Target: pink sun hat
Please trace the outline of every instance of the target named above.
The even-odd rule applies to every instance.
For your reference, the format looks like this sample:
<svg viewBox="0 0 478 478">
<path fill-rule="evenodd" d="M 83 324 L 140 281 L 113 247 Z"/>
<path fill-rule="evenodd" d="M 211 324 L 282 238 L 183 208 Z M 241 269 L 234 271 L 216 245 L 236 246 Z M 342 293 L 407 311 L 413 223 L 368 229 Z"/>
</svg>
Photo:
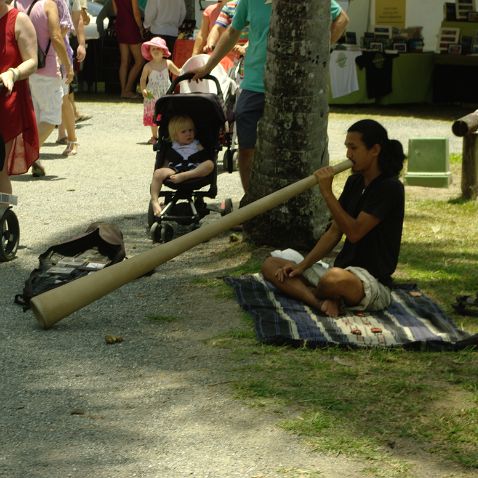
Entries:
<svg viewBox="0 0 478 478">
<path fill-rule="evenodd" d="M 141 46 L 141 51 L 142 55 L 146 60 L 151 61 L 152 57 L 150 51 L 150 47 L 155 47 L 159 48 L 163 50 L 163 57 L 170 57 L 171 54 L 166 44 L 165 40 L 159 37 L 153 37 L 150 41 L 144 42 Z"/>
</svg>

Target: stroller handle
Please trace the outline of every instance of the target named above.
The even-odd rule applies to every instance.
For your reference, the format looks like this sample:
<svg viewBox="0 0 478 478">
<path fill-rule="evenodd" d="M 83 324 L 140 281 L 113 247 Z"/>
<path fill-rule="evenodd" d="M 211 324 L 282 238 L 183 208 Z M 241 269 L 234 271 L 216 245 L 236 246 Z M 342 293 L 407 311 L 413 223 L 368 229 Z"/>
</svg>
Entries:
<svg viewBox="0 0 478 478">
<path fill-rule="evenodd" d="M 173 94 L 176 87 L 180 82 L 192 79 L 196 73 L 190 72 L 178 76 L 174 79 L 165 95 Z M 219 83 L 216 77 L 212 75 L 208 74 L 200 80 L 212 80 L 215 84 L 217 91 L 217 95 L 222 101 L 223 99 L 222 91 Z"/>
</svg>

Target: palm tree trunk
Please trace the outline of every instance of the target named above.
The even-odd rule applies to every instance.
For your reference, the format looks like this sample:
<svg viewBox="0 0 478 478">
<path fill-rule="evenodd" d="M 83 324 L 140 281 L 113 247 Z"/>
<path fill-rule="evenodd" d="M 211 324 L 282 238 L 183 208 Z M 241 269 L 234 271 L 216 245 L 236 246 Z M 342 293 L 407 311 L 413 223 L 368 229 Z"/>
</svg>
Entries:
<svg viewBox="0 0 478 478">
<path fill-rule="evenodd" d="M 323 165 L 328 164 L 327 139 L 328 99 L 328 68 L 330 41 L 330 0 L 273 0 L 265 77 L 265 111 L 258 127 L 258 138 L 249 190 L 245 202 L 251 202 L 291 183 L 304 178 Z M 261 215 L 244 225 L 246 237 L 254 243 L 301 249 L 309 249 L 322 234 L 328 222 L 328 215 L 322 202 L 318 188 L 314 188 L 266 214 Z"/>
</svg>

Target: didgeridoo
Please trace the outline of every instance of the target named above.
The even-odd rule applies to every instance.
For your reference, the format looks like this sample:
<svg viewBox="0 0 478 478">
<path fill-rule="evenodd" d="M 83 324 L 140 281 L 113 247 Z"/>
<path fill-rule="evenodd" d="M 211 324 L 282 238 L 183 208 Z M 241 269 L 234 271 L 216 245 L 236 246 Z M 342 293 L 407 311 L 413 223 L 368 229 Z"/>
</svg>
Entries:
<svg viewBox="0 0 478 478">
<path fill-rule="evenodd" d="M 201 243 L 210 239 L 215 236 L 249 220 L 254 217 L 269 210 L 316 185 L 317 181 L 313 174 L 301 180 L 272 193 L 229 214 L 216 221 L 166 243 L 160 245 L 129 259 L 75 280 L 57 288 L 50 290 L 35 297 L 31 301 L 31 306 L 34 313 L 43 328 L 47 329 L 57 322 L 79 309 L 104 296 L 125 284 L 142 276 L 156 267 Z M 349 168 L 353 165 L 349 159 L 332 166 L 336 174 Z"/>
</svg>

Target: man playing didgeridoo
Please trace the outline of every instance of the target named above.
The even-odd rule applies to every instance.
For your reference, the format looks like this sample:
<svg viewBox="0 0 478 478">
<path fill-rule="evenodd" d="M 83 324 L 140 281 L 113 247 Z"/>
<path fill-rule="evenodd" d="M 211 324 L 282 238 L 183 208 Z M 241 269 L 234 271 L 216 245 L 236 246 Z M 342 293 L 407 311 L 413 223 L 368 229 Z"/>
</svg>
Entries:
<svg viewBox="0 0 478 478">
<path fill-rule="evenodd" d="M 343 306 L 357 310 L 382 310 L 391 303 L 391 275 L 395 270 L 398 260 L 404 214 L 404 188 L 398 177 L 403 165 L 404 155 L 400 141 L 389 139 L 385 128 L 374 120 L 366 119 L 357 122 L 348 129 L 345 142 L 347 157 L 352 163 L 352 173 L 347 180 L 342 193 L 337 200 L 332 190 L 334 172 L 331 167 L 324 167 L 315 172 L 321 193 L 333 219 L 330 226 L 303 260 L 297 263 L 278 257 L 269 257 L 262 266 L 262 272 L 265 278 L 286 294 L 304 302 L 330 316 L 339 316 Z M 335 260 L 333 267 L 325 268 L 316 263 L 333 250 L 344 234 L 345 241 Z"/>
</svg>

